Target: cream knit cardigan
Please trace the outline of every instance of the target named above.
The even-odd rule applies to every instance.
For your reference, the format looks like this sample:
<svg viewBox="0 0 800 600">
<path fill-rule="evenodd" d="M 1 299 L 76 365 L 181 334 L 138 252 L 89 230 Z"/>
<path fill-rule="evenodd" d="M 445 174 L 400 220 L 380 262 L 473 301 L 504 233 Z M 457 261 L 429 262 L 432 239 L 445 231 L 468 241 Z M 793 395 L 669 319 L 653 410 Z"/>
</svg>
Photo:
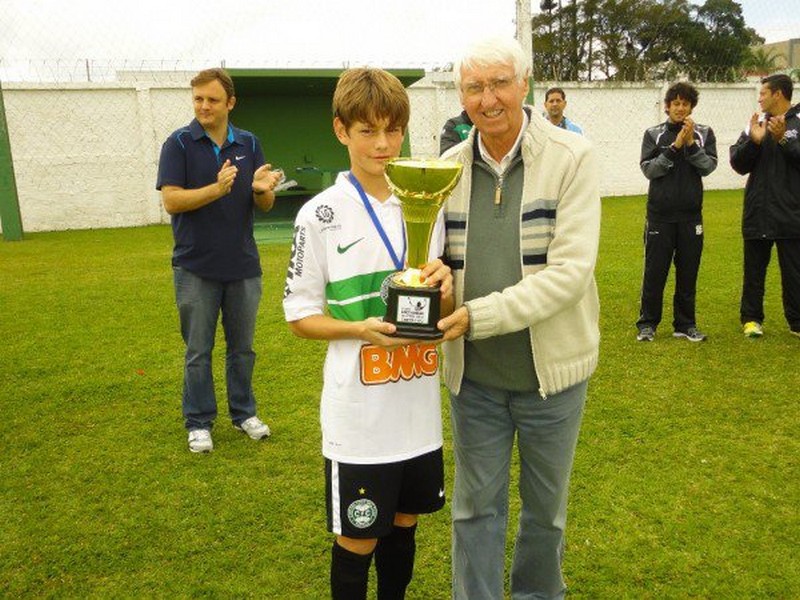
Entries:
<svg viewBox="0 0 800 600">
<path fill-rule="evenodd" d="M 520 214 L 520 242 L 522 250 L 546 252 L 546 264 L 525 265 L 520 256 L 523 278 L 517 284 L 466 303 L 470 316 L 468 339 L 482 339 L 528 328 L 536 371 L 542 395 L 554 394 L 589 378 L 597 366 L 599 350 L 599 301 L 593 273 L 598 250 L 601 210 L 596 162 L 592 145 L 586 138 L 553 126 L 532 110 L 529 125 L 523 135 L 521 149 L 525 172 L 521 208 L 522 213 L 538 206 L 556 208 L 556 217 L 546 221 L 535 235 L 530 235 L 530 227 L 523 233 L 523 220 Z M 468 221 L 473 155 L 473 145 L 477 143 L 474 126 L 468 138 L 442 155 L 464 164 L 462 178 L 445 205 L 447 224 Z M 464 339 L 443 343 L 445 360 L 445 383 L 454 394 L 459 392 L 464 370 Z M 447 257 L 466 258 L 467 222 L 463 229 L 447 229 Z M 463 305 L 464 269 L 454 269 L 456 306 Z"/>
</svg>

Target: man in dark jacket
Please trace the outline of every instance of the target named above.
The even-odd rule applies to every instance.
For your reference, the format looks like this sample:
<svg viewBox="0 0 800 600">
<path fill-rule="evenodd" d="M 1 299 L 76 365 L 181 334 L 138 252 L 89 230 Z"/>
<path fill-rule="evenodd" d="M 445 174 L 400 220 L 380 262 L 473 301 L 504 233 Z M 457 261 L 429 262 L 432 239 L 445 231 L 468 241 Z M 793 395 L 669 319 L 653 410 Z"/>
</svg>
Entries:
<svg viewBox="0 0 800 600">
<path fill-rule="evenodd" d="M 730 162 L 736 172 L 749 175 L 746 185 L 742 224 L 744 243 L 744 274 L 740 313 L 744 334 L 748 337 L 760 337 L 763 333 L 762 325 L 764 320 L 763 301 L 767 268 L 771 257 L 772 246 L 776 245 L 781 275 L 784 314 L 792 334 L 800 338 L 800 119 L 797 114 L 799 106 L 791 107 L 793 85 L 791 79 L 785 75 L 780 74 L 764 77 L 759 94 L 759 104 L 764 114 L 755 113 L 751 118 L 748 127 L 730 149 Z"/>
<path fill-rule="evenodd" d="M 647 129 L 643 137 L 640 166 L 645 176 L 650 180 L 647 205 L 647 215 L 644 234 L 645 258 L 637 341 L 652 341 L 662 316 L 663 293 L 671 263 L 675 263 L 675 291 L 673 301 L 673 336 L 695 342 L 706 340 L 706 336 L 697 328 L 695 316 L 696 285 L 703 245 L 702 205 L 703 199 L 702 178 L 715 170 L 717 163 L 715 135 L 710 127 L 694 123 L 690 116 L 698 100 L 698 93 L 695 87 L 683 81 L 669 87 L 665 96 L 665 111 L 668 117 L 664 123 Z"/>
<path fill-rule="evenodd" d="M 466 111 L 462 111 L 460 114 L 449 119 L 445 124 L 440 134 L 440 155 L 450 148 L 466 139 L 473 126 L 472 122 Z"/>
</svg>

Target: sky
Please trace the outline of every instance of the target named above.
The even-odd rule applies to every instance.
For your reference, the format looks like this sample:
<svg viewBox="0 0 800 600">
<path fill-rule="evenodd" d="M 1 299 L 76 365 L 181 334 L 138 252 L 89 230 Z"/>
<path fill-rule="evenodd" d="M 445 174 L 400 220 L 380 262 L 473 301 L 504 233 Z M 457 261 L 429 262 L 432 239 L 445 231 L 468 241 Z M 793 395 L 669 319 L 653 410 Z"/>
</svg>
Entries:
<svg viewBox="0 0 800 600">
<path fill-rule="evenodd" d="M 153 64 L 193 66 L 209 61 L 234 67 L 335 68 L 348 65 L 373 64 L 390 68 L 411 67 L 435 68 L 453 61 L 470 40 L 492 34 L 515 35 L 515 0 L 240 0 L 226 3 L 203 0 L 140 0 L 123 4 L 110 0 L 0 0 L 0 66 L 8 71 L 10 65 L 78 61 L 125 61 L 154 69 Z M 768 42 L 800 37 L 800 11 L 796 8 L 798 0 L 740 0 L 747 24 L 757 30 Z M 532 0 L 532 13 L 538 12 L 538 0 Z"/>
</svg>

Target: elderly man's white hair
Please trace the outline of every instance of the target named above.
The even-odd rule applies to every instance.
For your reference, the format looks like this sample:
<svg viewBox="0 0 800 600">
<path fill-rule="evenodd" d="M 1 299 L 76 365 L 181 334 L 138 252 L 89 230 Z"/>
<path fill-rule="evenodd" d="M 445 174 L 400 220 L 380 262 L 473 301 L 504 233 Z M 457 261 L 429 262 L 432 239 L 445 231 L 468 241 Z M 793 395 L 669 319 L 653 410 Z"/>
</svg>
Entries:
<svg viewBox="0 0 800 600">
<path fill-rule="evenodd" d="M 461 71 L 462 67 L 469 69 L 505 64 L 509 64 L 513 67 L 517 80 L 522 81 L 530 76 L 532 68 L 532 60 L 523 49 L 516 39 L 505 37 L 494 37 L 478 41 L 469 46 L 462 57 L 455 62 L 453 70 L 454 80 L 456 88 L 461 92 Z"/>
</svg>

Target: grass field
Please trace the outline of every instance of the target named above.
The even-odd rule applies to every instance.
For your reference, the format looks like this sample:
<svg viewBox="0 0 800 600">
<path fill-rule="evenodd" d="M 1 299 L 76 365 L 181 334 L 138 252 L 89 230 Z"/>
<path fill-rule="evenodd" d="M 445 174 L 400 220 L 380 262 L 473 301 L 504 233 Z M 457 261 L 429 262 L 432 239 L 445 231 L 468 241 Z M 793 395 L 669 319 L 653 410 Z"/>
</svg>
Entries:
<svg viewBox="0 0 800 600">
<path fill-rule="evenodd" d="M 325 599 L 330 539 L 325 530 L 318 405 L 324 344 L 292 338 L 284 324 L 280 305 L 289 244 L 261 245 L 265 290 L 257 330 L 256 394 L 274 436 L 258 444 L 232 429 L 225 413 L 220 351 L 215 358 L 221 410 L 212 455 L 189 454 L 180 413 L 182 354 L 169 265 L 171 234 L 167 226 L 32 234 L 21 243 L 0 243 L 0 462 L 0 596 L 36 598 L 238 598 Z M 634 327 L 642 265 L 643 198 L 606 198 L 597 277 L 601 296 L 602 360 L 592 380 L 573 478 L 565 571 L 572 598 L 796 598 L 800 596 L 800 435 L 798 403 L 800 340 L 791 337 L 783 320 L 776 260 L 768 277 L 766 334 L 762 340 L 744 340 L 737 321 L 741 268 L 740 191 L 707 193 L 705 216 L 706 242 L 699 282 L 698 321 L 710 340 L 699 345 L 670 338 L 672 279 L 668 284 L 665 321 L 654 344 L 636 343 Z M 420 522 L 416 574 L 408 599 L 433 600 L 449 598 L 449 506 Z M 446 433 L 446 467 L 452 469 L 449 437 Z"/>
</svg>

